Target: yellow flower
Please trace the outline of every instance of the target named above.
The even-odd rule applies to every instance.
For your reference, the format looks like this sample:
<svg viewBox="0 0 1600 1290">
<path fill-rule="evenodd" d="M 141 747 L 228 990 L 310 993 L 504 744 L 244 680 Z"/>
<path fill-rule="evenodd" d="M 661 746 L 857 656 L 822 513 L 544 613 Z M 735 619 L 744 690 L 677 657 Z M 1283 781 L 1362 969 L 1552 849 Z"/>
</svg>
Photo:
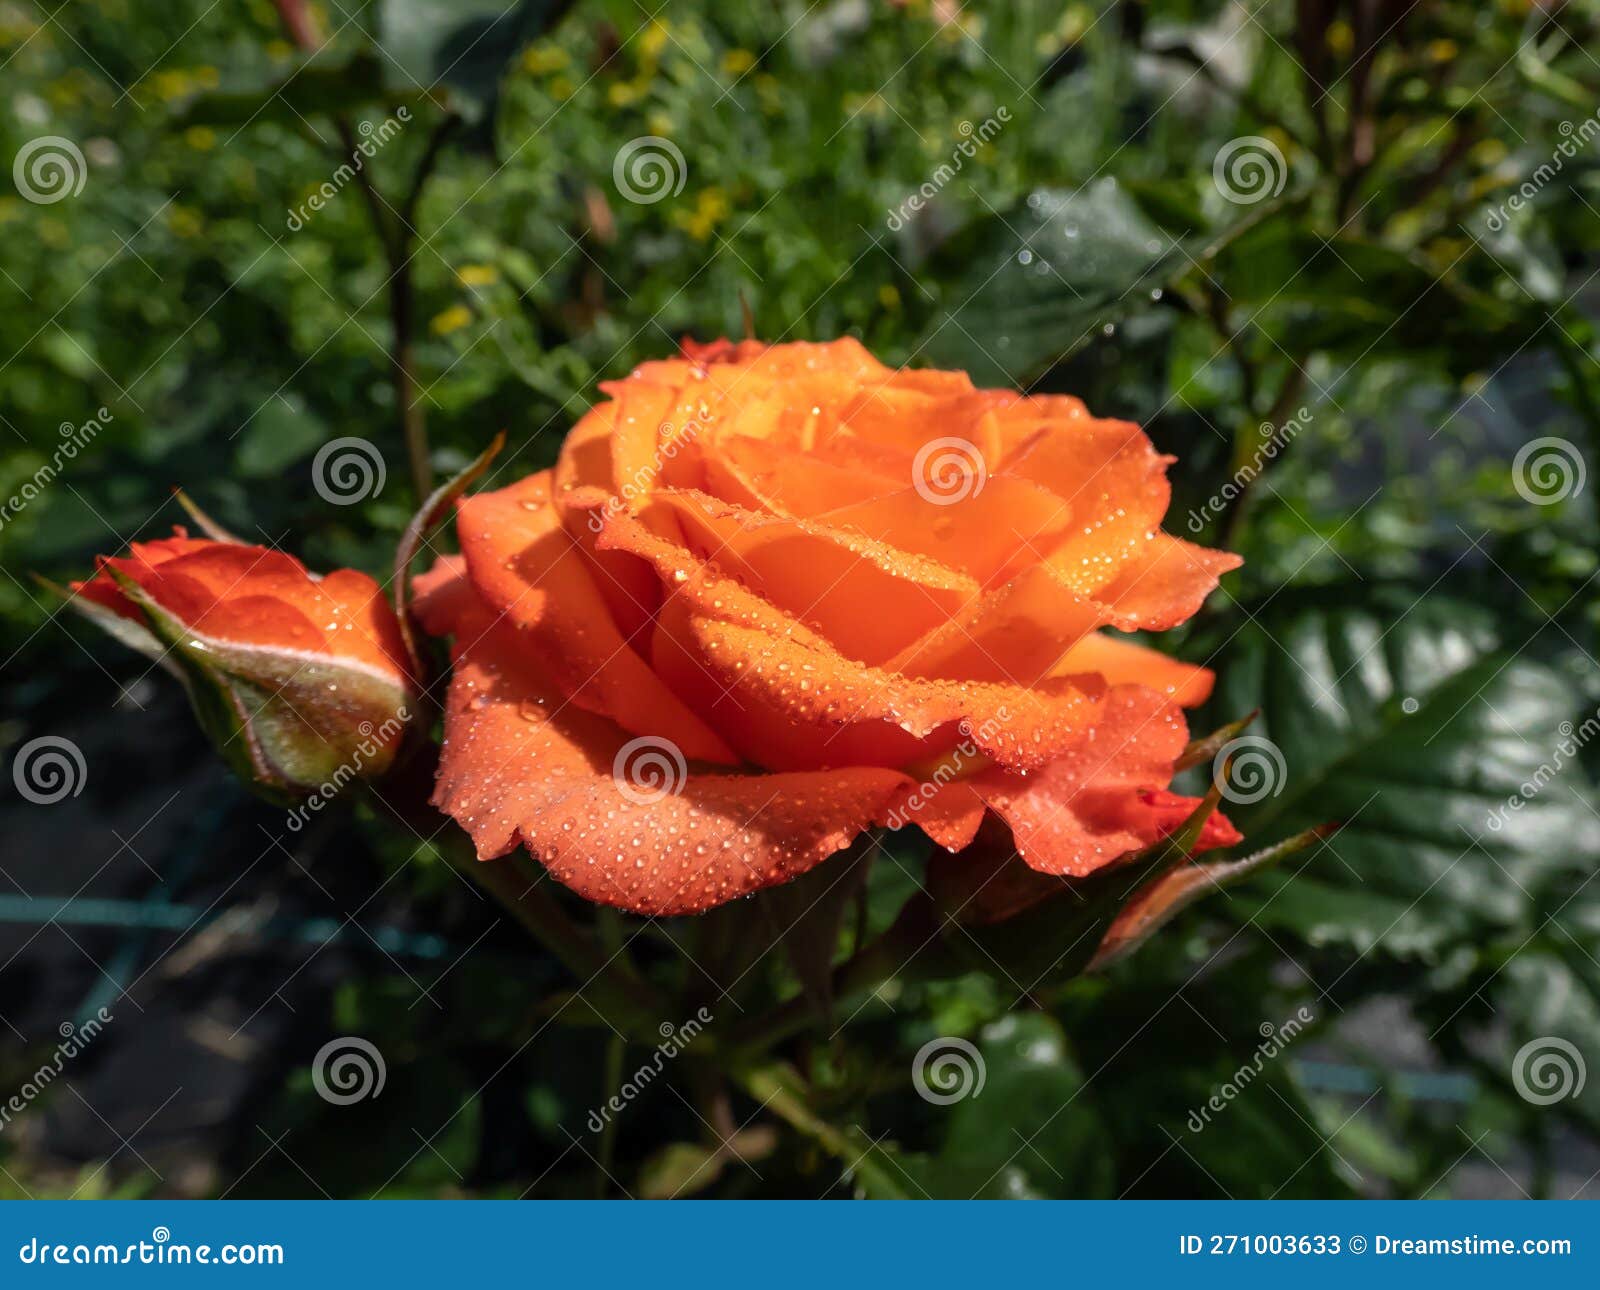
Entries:
<svg viewBox="0 0 1600 1290">
<path fill-rule="evenodd" d="M 892 312 L 899 312 L 902 303 L 900 294 L 894 284 L 883 284 L 878 289 L 877 296 L 880 303 L 884 308 Z"/>
<path fill-rule="evenodd" d="M 191 208 L 177 204 L 168 207 L 167 222 L 172 232 L 180 238 L 191 238 L 199 236 L 204 230 L 205 224 L 202 216 Z"/>
<path fill-rule="evenodd" d="M 1433 62 L 1440 63 L 1452 61 L 1457 57 L 1459 50 L 1456 42 L 1449 39 L 1436 39 L 1429 42 L 1425 49 L 1427 57 Z"/>
<path fill-rule="evenodd" d="M 658 57 L 668 40 L 670 28 L 667 20 L 655 19 L 642 32 L 638 41 L 642 56 L 652 60 Z"/>
<path fill-rule="evenodd" d="M 703 190 L 697 195 L 694 211 L 677 210 L 673 214 L 673 220 L 697 241 L 704 241 L 710 238 L 716 226 L 725 219 L 731 210 L 731 205 L 725 193 L 719 188 L 714 186 Z"/>
<path fill-rule="evenodd" d="M 631 82 L 619 81 L 610 85 L 607 92 L 608 101 L 613 107 L 624 108 L 629 106 L 640 97 L 639 87 Z"/>
<path fill-rule="evenodd" d="M 1329 50 L 1337 56 L 1348 56 L 1353 48 L 1354 41 L 1353 30 L 1349 23 L 1341 20 L 1330 23 L 1326 30 L 1326 43 Z"/>
<path fill-rule="evenodd" d="M 191 91 L 194 83 L 188 72 L 180 69 L 157 72 L 151 77 L 149 82 L 156 95 L 161 99 L 168 102 L 183 97 Z"/>
<path fill-rule="evenodd" d="M 208 151 L 215 146 L 216 140 L 215 131 L 208 127 L 198 125 L 187 128 L 183 137 L 188 146 L 199 151 Z"/>
<path fill-rule="evenodd" d="M 466 306 L 457 304 L 448 308 L 433 317 L 430 322 L 430 329 L 435 335 L 444 336 L 469 325 L 473 319 L 472 310 Z"/>
<path fill-rule="evenodd" d="M 722 70 L 726 75 L 737 78 L 742 76 L 756 65 L 756 56 L 750 51 L 741 47 L 725 51 L 721 61 Z"/>
<path fill-rule="evenodd" d="M 525 71 L 535 75 L 541 75 L 560 70 L 568 66 L 570 62 L 570 57 L 565 49 L 558 46 L 546 43 L 529 46 L 524 52 L 521 59 L 521 65 Z"/>
<path fill-rule="evenodd" d="M 208 89 L 216 89 L 220 83 L 220 73 L 216 67 L 208 65 L 203 65 L 196 68 L 194 73 L 197 83 Z"/>
<path fill-rule="evenodd" d="M 470 287 L 488 286 L 498 281 L 499 275 L 495 266 L 478 264 L 461 266 L 457 271 L 457 278 L 461 284 Z"/>
<path fill-rule="evenodd" d="M 548 86 L 549 92 L 554 99 L 561 101 L 570 98 L 574 91 L 574 87 L 570 79 L 563 75 L 557 75 L 551 79 Z"/>
</svg>

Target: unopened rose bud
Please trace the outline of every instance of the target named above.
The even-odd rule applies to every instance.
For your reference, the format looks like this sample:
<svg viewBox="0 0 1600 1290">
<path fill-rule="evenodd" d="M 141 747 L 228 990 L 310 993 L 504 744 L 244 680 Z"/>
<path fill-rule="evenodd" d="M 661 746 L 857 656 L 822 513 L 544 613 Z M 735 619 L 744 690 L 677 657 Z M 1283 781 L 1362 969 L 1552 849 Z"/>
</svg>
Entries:
<svg viewBox="0 0 1600 1290">
<path fill-rule="evenodd" d="M 375 580 L 348 568 L 320 577 L 283 552 L 243 543 L 194 539 L 179 528 L 173 538 L 133 544 L 126 558 L 101 557 L 96 577 L 74 585 L 70 605 L 183 680 L 201 724 L 239 776 L 275 798 L 294 798 L 381 776 L 395 760 L 414 707 L 415 684 L 398 621 Z"/>
</svg>

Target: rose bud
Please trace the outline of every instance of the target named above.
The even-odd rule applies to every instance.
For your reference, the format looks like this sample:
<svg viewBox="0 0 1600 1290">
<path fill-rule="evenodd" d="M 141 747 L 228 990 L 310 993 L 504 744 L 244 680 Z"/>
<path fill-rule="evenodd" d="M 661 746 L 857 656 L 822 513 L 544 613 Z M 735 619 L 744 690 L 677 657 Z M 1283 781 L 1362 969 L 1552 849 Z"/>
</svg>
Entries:
<svg viewBox="0 0 1600 1290">
<path fill-rule="evenodd" d="M 180 527 L 171 538 L 132 545 L 126 558 L 99 557 L 96 577 L 73 585 L 69 605 L 183 680 L 201 724 L 235 772 L 272 798 L 286 801 L 316 790 L 328 792 L 353 778 L 376 779 L 392 765 L 414 706 L 414 678 L 397 619 L 372 577 L 346 568 L 320 577 L 283 552 L 243 543 L 190 538 Z"/>
<path fill-rule="evenodd" d="M 960 372 L 888 368 L 850 339 L 827 344 L 689 343 L 680 358 L 642 364 L 569 432 L 555 466 L 458 504 L 460 551 L 417 582 L 423 627 L 455 643 L 435 804 L 467 829 L 485 861 L 524 846 L 558 879 L 588 899 L 652 915 L 693 913 L 798 877 L 876 826 L 915 826 L 960 862 L 985 823 L 1039 875 L 1073 881 L 1118 864 L 1180 827 L 1197 803 L 1168 790 L 1189 735 L 1182 710 L 1205 699 L 1212 675 L 1127 639 L 1130 631 L 1161 632 L 1188 619 L 1238 559 L 1164 534 L 1168 462 L 1135 424 L 1094 417 L 1077 398 L 978 389 Z M 1220 815 L 1196 848 L 1228 846 L 1239 836 Z"/>
</svg>

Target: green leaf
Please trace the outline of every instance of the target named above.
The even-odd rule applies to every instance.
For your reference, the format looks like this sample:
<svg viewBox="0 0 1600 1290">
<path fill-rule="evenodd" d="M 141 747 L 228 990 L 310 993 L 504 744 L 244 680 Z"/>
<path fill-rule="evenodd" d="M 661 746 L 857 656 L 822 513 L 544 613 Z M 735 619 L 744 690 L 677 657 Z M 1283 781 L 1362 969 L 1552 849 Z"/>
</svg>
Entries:
<svg viewBox="0 0 1600 1290">
<path fill-rule="evenodd" d="M 1600 855 L 1600 826 L 1578 767 L 1557 750 L 1583 700 L 1570 680 L 1552 668 L 1516 653 L 1522 635 L 1505 638 L 1491 610 L 1440 595 L 1415 597 L 1397 587 L 1295 605 L 1282 603 L 1219 630 L 1232 636 L 1216 665 L 1220 680 L 1211 710 L 1221 715 L 1259 705 L 1263 717 L 1247 739 L 1266 738 L 1281 764 L 1264 784 L 1243 785 L 1257 801 L 1232 800 L 1223 808 L 1253 842 L 1268 843 L 1334 820 L 1345 826 L 1295 874 L 1279 870 L 1248 883 L 1230 904 L 1268 929 L 1289 931 L 1308 943 L 1436 958 L 1456 943 L 1477 944 L 1488 931 L 1530 923 L 1534 893 L 1547 877 L 1578 862 L 1591 869 Z M 1207 640 L 1199 640 L 1195 657 L 1208 657 Z"/>
<path fill-rule="evenodd" d="M 1230 299 L 1251 312 L 1284 320 L 1299 351 L 1347 351 L 1352 358 L 1431 351 L 1444 356 L 1451 370 L 1465 374 L 1521 343 L 1545 321 L 1526 309 L 1481 292 L 1414 255 L 1347 233 L 1325 239 L 1303 221 L 1263 224 L 1241 235 L 1219 254 L 1216 269 L 1218 280 L 1226 282 Z"/>
<path fill-rule="evenodd" d="M 833 968 L 845 915 L 864 886 L 870 870 L 872 845 L 854 848 L 809 871 L 798 880 L 761 892 L 760 900 L 777 927 L 789 963 L 819 1015 L 831 1016 Z"/>
<path fill-rule="evenodd" d="M 1150 308 L 1152 294 L 1208 258 L 1277 203 L 1265 203 L 1238 225 L 1208 239 L 1176 239 L 1154 224 L 1115 179 L 1105 178 L 1077 191 L 1038 189 L 1010 211 L 976 220 L 940 253 L 939 265 L 955 271 L 945 292 L 949 305 L 933 319 L 919 346 L 932 365 L 967 369 L 978 384 L 1023 385 L 1135 310 Z"/>
<path fill-rule="evenodd" d="M 331 51 L 308 58 L 284 75 L 230 78 L 223 88 L 196 96 L 175 112 L 170 122 L 175 129 L 203 126 L 230 128 L 275 124 L 303 130 L 307 118 L 357 112 L 374 107 L 390 108 L 419 102 L 422 96 L 409 92 L 391 90 L 387 82 L 381 56 L 368 48 L 348 55 Z"/>
<path fill-rule="evenodd" d="M 382 0 L 378 13 L 382 45 L 387 53 L 386 80 L 395 90 L 431 93 L 441 84 L 450 88 L 452 107 L 471 123 L 491 122 L 497 107 L 500 83 L 508 62 L 524 45 L 555 25 L 571 6 L 573 0 Z"/>
<path fill-rule="evenodd" d="M 1081 1070 L 1071 1056 L 1063 1029 L 1053 1018 L 1039 1013 L 1012 1013 L 984 1028 L 976 1045 L 949 1038 L 934 1039 L 926 1050 L 930 1061 L 946 1056 L 953 1079 L 944 1095 L 957 1100 L 933 1110 L 947 1117 L 940 1149 L 935 1154 L 893 1153 L 893 1165 L 912 1183 L 911 1194 L 940 1199 L 1086 1198 L 1113 1194 L 1112 1154 Z"/>
<path fill-rule="evenodd" d="M 265 400 L 241 436 L 234 457 L 237 472 L 247 478 L 266 478 L 278 475 L 289 466 L 308 455 L 329 438 L 327 426 L 298 395 L 287 393 Z"/>
<path fill-rule="evenodd" d="M 666 1146 L 645 1162 L 641 1170 L 638 1188 L 640 1197 L 647 1199 L 674 1199 L 703 1192 L 720 1178 L 729 1164 L 737 1160 L 756 1161 L 770 1154 L 777 1144 L 777 1133 L 771 1126 L 759 1125 L 732 1134 L 725 1144 L 673 1143 Z"/>
</svg>

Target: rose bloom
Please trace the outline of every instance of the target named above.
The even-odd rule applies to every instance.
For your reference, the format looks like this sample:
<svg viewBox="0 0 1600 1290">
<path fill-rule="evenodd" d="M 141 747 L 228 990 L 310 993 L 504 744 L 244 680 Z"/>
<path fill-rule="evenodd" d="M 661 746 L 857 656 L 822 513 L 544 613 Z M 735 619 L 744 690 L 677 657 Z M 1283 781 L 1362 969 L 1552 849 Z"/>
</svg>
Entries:
<svg viewBox="0 0 1600 1290">
<path fill-rule="evenodd" d="M 345 568 L 320 577 L 282 551 L 244 543 L 192 538 L 180 527 L 171 538 L 132 544 L 126 557 L 100 557 L 96 577 L 73 585 L 75 605 L 122 640 L 181 677 L 203 725 L 236 771 L 265 791 L 291 797 L 348 777 L 373 778 L 387 771 L 400 747 L 415 685 L 398 619 L 371 576 Z"/>
<path fill-rule="evenodd" d="M 484 860 L 524 845 L 561 881 L 590 900 L 653 915 L 697 912 L 804 873 L 872 826 L 916 826 L 953 853 L 997 820 L 1033 870 L 1081 877 L 1163 837 L 1197 805 L 1166 790 L 1188 735 L 1180 707 L 1204 700 L 1212 676 L 1100 629 L 1164 630 L 1190 617 L 1237 559 L 1163 534 L 1168 464 L 1135 424 L 1092 417 L 1078 399 L 975 389 L 963 372 L 889 369 L 848 338 L 828 344 L 686 343 L 683 357 L 643 364 L 571 430 L 555 466 L 458 504 L 459 557 L 446 557 L 418 582 L 418 613 L 429 632 L 453 637 L 454 663 L 435 804 L 465 826 Z M 1213 815 L 1200 847 L 1236 843 L 1233 827 Z"/>
</svg>

